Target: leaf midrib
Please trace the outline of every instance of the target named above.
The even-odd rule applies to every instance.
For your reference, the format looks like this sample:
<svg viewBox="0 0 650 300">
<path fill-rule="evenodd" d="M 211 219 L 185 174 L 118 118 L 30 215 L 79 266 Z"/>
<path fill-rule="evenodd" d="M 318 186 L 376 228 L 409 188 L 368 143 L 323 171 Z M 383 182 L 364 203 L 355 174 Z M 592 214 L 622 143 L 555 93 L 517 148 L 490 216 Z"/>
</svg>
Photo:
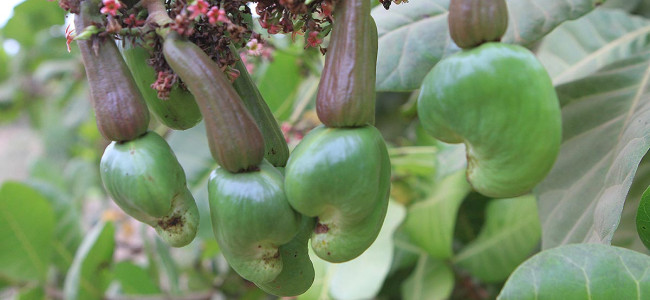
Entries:
<svg viewBox="0 0 650 300">
<path fill-rule="evenodd" d="M 25 234 L 21 229 L 17 222 L 10 213 L 9 215 L 3 204 L 2 210 L 1 208 L 0 211 L 7 222 L 9 226 L 15 234 L 34 266 L 38 269 L 41 274 L 45 271 L 44 267 L 44 263 L 39 259 L 39 256 L 36 251 L 32 246 Z"/>
<path fill-rule="evenodd" d="M 563 71 L 557 75 L 553 79 L 553 84 L 556 85 L 569 76 L 575 71 L 580 69 L 590 62 L 595 60 L 599 57 L 605 53 L 609 53 L 618 47 L 625 45 L 628 42 L 646 34 L 650 33 L 650 25 L 639 28 L 636 30 L 623 35 L 618 38 L 613 40 L 604 46 L 600 48 L 595 51 L 590 53 L 584 57 L 579 61 Z"/>
</svg>

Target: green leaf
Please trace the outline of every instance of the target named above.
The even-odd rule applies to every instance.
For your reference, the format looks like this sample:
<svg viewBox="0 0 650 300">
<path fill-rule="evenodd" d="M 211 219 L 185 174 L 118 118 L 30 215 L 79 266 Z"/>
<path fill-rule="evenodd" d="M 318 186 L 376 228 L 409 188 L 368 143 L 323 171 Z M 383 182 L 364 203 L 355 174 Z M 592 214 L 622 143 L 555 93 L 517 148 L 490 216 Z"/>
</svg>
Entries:
<svg viewBox="0 0 650 300">
<path fill-rule="evenodd" d="M 538 49 L 538 57 L 548 71 L 553 80 L 554 84 L 566 83 L 589 75 L 601 68 L 611 63 L 631 56 L 647 49 L 650 44 L 650 21 L 646 19 L 632 16 L 620 10 L 598 9 L 584 17 L 574 21 L 568 22 L 560 26 L 545 38 Z"/>
<path fill-rule="evenodd" d="M 448 258 L 452 256 L 452 243 L 455 223 L 458 210 L 463 200 L 471 190 L 471 186 L 468 183 L 465 177 L 465 171 L 461 170 L 444 178 L 433 186 L 430 193 L 424 201 L 417 202 L 409 207 L 408 214 L 404 226 L 405 230 L 408 234 L 413 244 L 417 245 L 433 257 L 438 258 Z"/>
<path fill-rule="evenodd" d="M 27 47 L 31 46 L 36 42 L 36 38 L 43 38 L 43 35 L 35 34 L 42 30 L 48 29 L 54 25 L 63 25 L 65 21 L 65 12 L 58 6 L 56 1 L 26 0 L 14 8 L 14 14 L 2 30 L 5 38 L 14 39 L 18 41 L 23 47 Z"/>
<path fill-rule="evenodd" d="M 293 111 L 293 102 L 288 100 L 295 98 L 299 84 L 304 76 L 300 72 L 300 67 L 298 64 L 298 57 L 288 53 L 277 50 L 274 54 L 274 60 L 265 69 L 260 75 L 258 82 L 258 87 L 269 107 L 278 120 L 287 120 Z"/>
<path fill-rule="evenodd" d="M 452 292 L 454 285 L 454 274 L 450 267 L 443 261 L 430 258 L 426 254 L 422 254 L 419 259 L 414 271 L 405 281 L 402 286 L 402 295 L 404 300 L 418 300 L 422 299 L 435 300 L 441 300 L 448 299 Z"/>
<path fill-rule="evenodd" d="M 641 0 L 641 3 L 635 8 L 634 13 L 645 17 L 650 17 L 650 0 Z"/>
<path fill-rule="evenodd" d="M 636 217 L 642 195 L 650 183 L 650 155 L 646 155 L 640 164 L 629 192 L 626 198 L 623 211 L 621 217 L 621 221 L 615 233 L 612 241 L 612 245 L 630 249 L 639 252 L 648 254 L 650 253 L 641 240 L 637 231 L 636 222 Z"/>
<path fill-rule="evenodd" d="M 3 82 L 9 77 L 10 73 L 10 58 L 6 53 L 4 49 L 4 47 L 0 47 L 0 82 Z M 0 37 L 0 44 L 1 46 L 4 42 L 2 37 Z"/>
<path fill-rule="evenodd" d="M 5 182 L 0 189 L 0 248 L 0 275 L 20 281 L 28 281 L 33 280 L 44 281 L 48 270 L 53 249 L 52 244 L 55 220 L 54 212 L 50 204 L 40 193 L 26 185 L 16 182 Z"/>
<path fill-rule="evenodd" d="M 338 300 L 353 299 L 372 299 L 377 295 L 390 268 L 394 250 L 393 233 L 402 222 L 406 214 L 404 207 L 392 201 L 389 204 L 387 215 L 377 239 L 362 255 L 351 261 L 338 264 L 331 264 L 317 257 L 310 248 L 310 257 L 314 265 L 315 277 L 312 287 L 305 293 L 297 298 L 303 300 L 316 300 L 333 298 Z"/>
<path fill-rule="evenodd" d="M 602 7 L 611 8 L 621 9 L 627 11 L 631 11 L 638 7 L 642 0 L 607 0 L 602 6 Z"/>
<path fill-rule="evenodd" d="M 638 165 L 650 146 L 650 104 L 648 90 L 650 79 L 650 50 L 610 65 L 592 76 L 560 86 L 556 89 L 562 105 L 563 127 L 563 141 L 558 159 L 547 177 L 537 188 L 539 214 L 542 225 L 542 248 L 546 249 L 569 243 L 609 243 L 619 223 L 624 201 L 634 177 Z"/>
<path fill-rule="evenodd" d="M 115 278 L 120 284 L 122 289 L 125 294 L 136 294 L 134 295 L 155 294 L 160 293 L 160 290 L 148 273 L 145 269 L 130 262 L 124 261 L 116 264 L 113 271 Z"/>
<path fill-rule="evenodd" d="M 563 246 L 541 252 L 525 262 L 510 276 L 497 299 L 502 300 L 515 299 L 519 300 L 536 299 L 646 299 L 650 296 L 650 277 L 646 275 L 650 270 L 650 257 L 630 250 L 611 246 L 596 244 L 578 244 Z"/>
<path fill-rule="evenodd" d="M 650 185 L 643 194 L 638 208 L 636 219 L 636 224 L 637 230 L 641 240 L 646 247 L 650 250 Z"/>
<path fill-rule="evenodd" d="M 467 270 L 474 276 L 485 282 L 502 282 L 532 253 L 539 243 L 541 234 L 537 210 L 536 200 L 534 196 L 530 195 L 515 198 L 490 200 L 486 209 L 486 222 L 477 239 L 470 243 L 454 258 L 454 262 L 459 266 Z"/>
<path fill-rule="evenodd" d="M 53 250 L 53 262 L 63 273 L 69 268 L 73 261 L 74 255 L 82 240 L 82 233 L 80 220 L 81 216 L 71 196 L 67 195 L 58 188 L 45 181 L 37 180 L 30 180 L 29 184 L 45 196 L 52 206 L 56 217 L 56 223 L 54 227 L 54 238 L 52 242 Z"/>
<path fill-rule="evenodd" d="M 18 295 L 17 300 L 38 300 L 47 299 L 45 293 L 43 286 L 37 286 L 35 287 L 31 287 L 20 291 Z"/>
<path fill-rule="evenodd" d="M 447 19 L 449 0 L 420 0 L 400 5 L 394 5 L 387 11 L 381 6 L 373 9 L 372 14 L 378 26 L 379 42 L 377 72 L 377 91 L 408 91 L 417 89 L 425 76 L 439 60 L 459 50 L 451 40 L 448 31 Z M 530 45 L 544 36 L 564 21 L 576 19 L 592 10 L 596 5 L 601 4 L 604 0 L 507 0 L 510 16 L 509 26 L 503 42 Z"/>
<path fill-rule="evenodd" d="M 95 225 L 85 237 L 75 255 L 74 260 L 66 276 L 64 286 L 64 298 L 70 300 L 99 299 L 103 298 L 104 292 L 108 286 L 111 276 L 110 270 L 115 244 L 115 228 L 112 222 L 102 222 Z"/>
<path fill-rule="evenodd" d="M 165 274 L 168 280 L 171 292 L 175 294 L 180 294 L 179 279 L 179 271 L 178 267 L 176 263 L 172 257 L 168 245 L 159 238 L 157 236 L 155 239 L 155 252 L 158 258 L 156 262 L 160 265 L 159 267 Z"/>
<path fill-rule="evenodd" d="M 398 174 L 422 176 L 431 177 L 435 175 L 435 166 L 437 147 L 433 146 L 414 146 L 412 147 L 408 147 L 390 148 L 389 151 L 390 159 L 394 174 Z"/>
</svg>

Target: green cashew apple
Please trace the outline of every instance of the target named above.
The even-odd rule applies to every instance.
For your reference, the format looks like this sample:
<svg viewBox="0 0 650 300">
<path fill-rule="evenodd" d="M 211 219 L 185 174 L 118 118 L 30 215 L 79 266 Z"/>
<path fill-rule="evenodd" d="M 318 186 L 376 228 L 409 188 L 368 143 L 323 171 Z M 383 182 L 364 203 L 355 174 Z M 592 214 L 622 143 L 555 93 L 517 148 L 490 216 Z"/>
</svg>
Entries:
<svg viewBox="0 0 650 300">
<path fill-rule="evenodd" d="M 314 280 L 315 272 L 308 253 L 308 243 L 315 225 L 315 219 L 303 216 L 298 234 L 288 243 L 280 246 L 279 250 L 283 265 L 282 271 L 275 279 L 267 283 L 255 283 L 259 288 L 266 292 L 277 296 L 286 297 L 296 296 L 304 293 L 310 288 Z"/>
<path fill-rule="evenodd" d="M 183 246 L 194 238 L 198 225 L 198 211 L 191 193 L 187 190 L 185 174 L 171 149 L 164 139 L 154 132 L 149 132 L 134 140 L 122 143 L 114 142 L 107 147 L 100 162 L 100 175 L 106 189 L 117 205 L 128 214 L 138 220 L 155 228 L 167 242 L 174 246 Z"/>
<path fill-rule="evenodd" d="M 317 224 L 312 234 L 311 245 L 317 255 L 323 259 L 332 262 L 342 262 L 350 260 L 360 255 L 374 242 L 382 225 L 387 209 L 390 184 L 391 167 L 385 143 L 379 131 L 374 126 L 368 126 L 353 128 L 330 128 L 322 126 L 311 131 L 294 150 L 285 169 L 285 189 L 288 201 L 297 211 L 304 215 L 317 218 Z"/>
<path fill-rule="evenodd" d="M 287 201 L 283 186 L 283 175 L 264 159 L 256 171 L 252 171 L 240 173 L 232 173 L 223 167 L 219 167 L 213 171 L 210 177 L 208 187 L 210 209 L 214 234 L 222 252 L 229 264 L 239 275 L 248 280 L 259 284 L 270 282 L 279 276 L 283 268 L 283 259 L 279 252 L 279 247 L 290 242 L 296 235 L 300 227 L 300 215 L 293 210 Z"/>
<path fill-rule="evenodd" d="M 190 243 L 196 235 L 200 220 L 198 208 L 194 199 L 190 191 L 186 188 L 172 200 L 172 210 L 169 215 L 156 220 L 156 223 L 152 225 L 158 234 L 165 242 L 174 247 L 181 247 Z"/>
<path fill-rule="evenodd" d="M 156 91 L 149 86 L 158 78 L 155 70 L 145 62 L 150 59 L 150 54 L 145 48 L 134 45 L 129 39 L 125 39 L 121 52 L 134 78 L 136 83 L 146 102 L 149 108 L 161 123 L 170 128 L 177 130 L 183 130 L 191 128 L 201 121 L 202 117 L 197 104 L 194 98 L 190 92 L 181 89 L 178 83 L 174 84 L 167 99 L 159 99 Z"/>
<path fill-rule="evenodd" d="M 486 43 L 476 48 L 462 51 L 439 62 L 424 79 L 418 100 L 418 113 L 424 128 L 436 138 L 446 143 L 465 143 L 468 163 L 467 178 L 471 185 L 480 193 L 490 197 L 513 197 L 527 193 L 545 177 L 552 167 L 558 154 L 561 140 L 561 114 L 555 89 L 545 69 L 530 51 L 520 46 L 497 43 Z"/>
</svg>

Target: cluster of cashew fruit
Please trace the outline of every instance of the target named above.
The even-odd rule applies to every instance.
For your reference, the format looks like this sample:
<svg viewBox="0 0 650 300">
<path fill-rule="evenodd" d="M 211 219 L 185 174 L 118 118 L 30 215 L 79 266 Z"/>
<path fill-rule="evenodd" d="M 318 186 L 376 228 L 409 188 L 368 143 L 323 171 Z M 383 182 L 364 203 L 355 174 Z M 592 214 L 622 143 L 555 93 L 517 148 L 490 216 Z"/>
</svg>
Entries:
<svg viewBox="0 0 650 300">
<path fill-rule="evenodd" d="M 547 175 L 557 158 L 561 140 L 561 114 L 557 97 L 549 75 L 533 53 L 520 46 L 498 43 L 507 28 L 508 13 L 505 0 L 451 0 L 449 11 L 449 26 L 452 40 L 464 50 L 439 62 L 424 79 L 418 100 L 418 113 L 423 126 L 432 136 L 444 142 L 465 144 L 468 162 L 467 179 L 475 190 L 487 196 L 501 198 L 518 196 L 527 193 Z"/>
<path fill-rule="evenodd" d="M 196 234 L 199 222 L 199 213 L 194 199 L 187 187 L 185 174 L 171 149 L 164 139 L 154 132 L 148 130 L 150 118 L 146 102 L 152 101 L 144 97 L 112 38 L 96 38 L 78 41 L 88 79 L 98 127 L 102 135 L 113 142 L 106 149 L 100 162 L 100 174 L 106 189 L 117 205 L 134 218 L 153 227 L 166 242 L 173 246 L 183 246 L 192 241 Z M 90 0 L 82 3 L 80 14 L 75 19 L 76 28 L 85 28 L 100 16 L 96 11 L 97 7 Z M 199 111 L 189 118 L 188 114 L 192 114 L 192 110 L 186 110 L 182 120 L 190 120 L 196 124 L 200 119 Z M 169 121 L 168 126 L 177 125 Z"/>
<path fill-rule="evenodd" d="M 241 75 L 231 83 L 215 61 L 199 47 L 173 30 L 163 30 L 172 22 L 163 3 L 156 0 L 141 1 L 150 16 L 155 15 L 156 33 L 164 40 L 162 51 L 165 61 L 188 88 L 172 87 L 168 100 L 161 101 L 149 85 L 156 77 L 155 71 L 143 62 L 149 58 L 149 51 L 127 39 L 121 42 L 121 54 L 111 36 L 92 35 L 89 39 L 78 41 L 87 73 L 98 126 L 104 137 L 113 141 L 106 149 L 101 161 L 101 177 L 108 193 L 127 214 L 155 228 L 159 235 L 172 246 L 183 246 L 194 240 L 199 222 L 197 206 L 187 186 L 184 172 L 170 148 L 162 137 L 149 130 L 149 109 L 161 123 L 173 129 L 185 130 L 204 120 L 210 152 L 219 165 L 211 174 L 208 185 L 210 211 L 214 233 L 224 257 L 236 272 L 269 293 L 282 296 L 303 294 L 313 283 L 314 270 L 308 254 L 309 240 L 316 255 L 329 262 L 344 262 L 355 258 L 365 251 L 376 239 L 387 211 L 390 182 L 390 163 L 385 143 L 379 131 L 374 127 L 375 71 L 377 52 L 377 33 L 367 0 L 342 0 L 337 2 L 330 45 L 317 98 L 317 113 L 324 125 L 311 131 L 291 154 L 279 126 L 240 60 L 235 67 Z M 99 13 L 99 0 L 83 0 L 76 24 L 78 33 L 105 17 Z"/>
</svg>

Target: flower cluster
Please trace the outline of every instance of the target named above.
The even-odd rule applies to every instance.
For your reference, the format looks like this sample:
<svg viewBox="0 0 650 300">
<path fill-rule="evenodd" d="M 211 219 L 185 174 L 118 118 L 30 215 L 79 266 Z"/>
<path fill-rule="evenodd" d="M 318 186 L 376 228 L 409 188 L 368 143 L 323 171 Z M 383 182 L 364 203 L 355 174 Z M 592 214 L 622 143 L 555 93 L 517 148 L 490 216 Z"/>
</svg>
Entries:
<svg viewBox="0 0 650 300">
<path fill-rule="evenodd" d="M 197 0 L 186 8 L 191 13 L 189 17 L 191 19 L 196 19 L 197 17 L 208 16 L 208 22 L 213 25 L 219 23 L 229 23 L 231 22 L 227 15 L 225 10 L 216 6 L 209 7 L 211 6 L 207 1 L 203 0 Z"/>
<path fill-rule="evenodd" d="M 320 48 L 324 37 L 329 34 L 329 28 L 331 27 L 332 13 L 334 6 L 333 0 L 321 0 L 313 1 L 307 5 L 305 1 L 291 0 L 259 0 L 256 9 L 258 14 L 260 15 L 259 22 L 262 28 L 266 29 L 269 34 L 286 33 L 290 33 L 293 39 L 298 35 L 307 34 L 305 41 L 307 47 Z"/>
<path fill-rule="evenodd" d="M 157 91 L 159 99 L 168 99 L 171 89 L 177 79 L 177 75 L 168 72 L 160 71 L 158 73 L 157 79 L 151 86 L 151 88 Z"/>
</svg>

